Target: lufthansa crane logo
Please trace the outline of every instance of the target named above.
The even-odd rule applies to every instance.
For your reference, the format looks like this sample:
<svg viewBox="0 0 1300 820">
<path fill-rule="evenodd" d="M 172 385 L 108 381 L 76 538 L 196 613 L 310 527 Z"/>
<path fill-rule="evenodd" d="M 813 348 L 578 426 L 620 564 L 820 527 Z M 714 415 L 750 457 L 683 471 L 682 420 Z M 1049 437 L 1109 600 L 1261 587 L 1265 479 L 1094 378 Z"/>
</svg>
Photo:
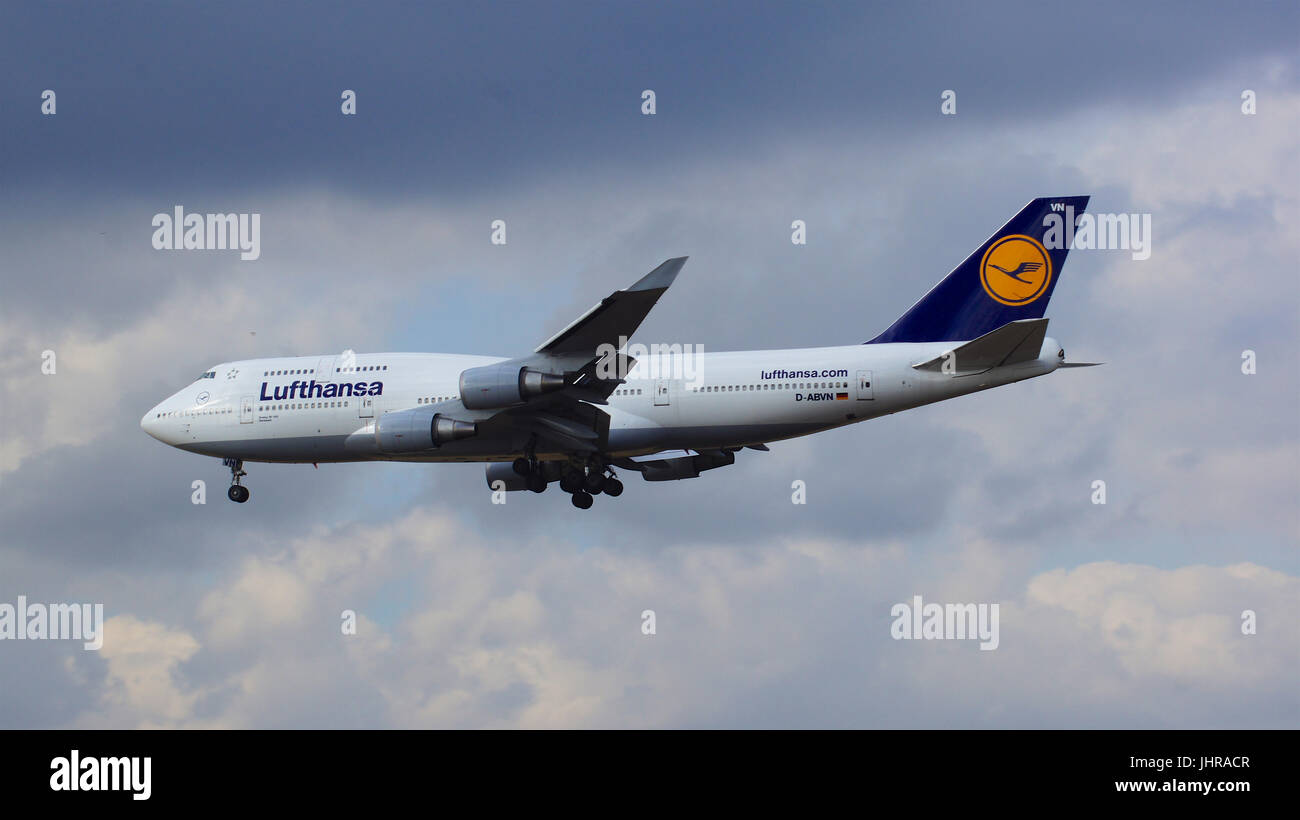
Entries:
<svg viewBox="0 0 1300 820">
<path fill-rule="evenodd" d="M 1023 235 L 1008 235 L 994 242 L 985 253 L 980 266 L 980 276 L 982 285 L 987 294 L 997 302 L 1010 306 L 1022 306 L 1031 303 L 1045 293 L 1051 280 L 1052 272 L 1051 260 L 1044 246 L 1033 238 Z"/>
</svg>

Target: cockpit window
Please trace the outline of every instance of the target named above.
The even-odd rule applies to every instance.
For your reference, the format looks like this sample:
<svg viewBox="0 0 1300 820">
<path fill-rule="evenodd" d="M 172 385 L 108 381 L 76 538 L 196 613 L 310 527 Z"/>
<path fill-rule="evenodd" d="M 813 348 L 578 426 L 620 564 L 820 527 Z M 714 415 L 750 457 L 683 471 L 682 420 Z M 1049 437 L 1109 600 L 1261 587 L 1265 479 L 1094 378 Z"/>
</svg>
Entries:
<svg viewBox="0 0 1300 820">
<path fill-rule="evenodd" d="M 210 371 L 201 375 L 197 380 L 208 379 L 215 379 L 215 371 Z"/>
</svg>

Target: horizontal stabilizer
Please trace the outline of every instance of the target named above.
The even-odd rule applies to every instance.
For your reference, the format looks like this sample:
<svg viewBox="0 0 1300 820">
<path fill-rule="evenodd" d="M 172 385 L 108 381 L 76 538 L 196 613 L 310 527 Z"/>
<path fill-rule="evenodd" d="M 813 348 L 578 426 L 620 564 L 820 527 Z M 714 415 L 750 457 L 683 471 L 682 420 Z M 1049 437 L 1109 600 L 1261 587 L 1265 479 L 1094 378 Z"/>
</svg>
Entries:
<svg viewBox="0 0 1300 820">
<path fill-rule="evenodd" d="M 1049 320 L 1044 318 L 1013 321 L 932 359 L 913 365 L 914 369 L 950 373 L 956 375 L 982 372 L 991 368 L 1015 364 L 1036 359 L 1040 353 Z"/>
</svg>

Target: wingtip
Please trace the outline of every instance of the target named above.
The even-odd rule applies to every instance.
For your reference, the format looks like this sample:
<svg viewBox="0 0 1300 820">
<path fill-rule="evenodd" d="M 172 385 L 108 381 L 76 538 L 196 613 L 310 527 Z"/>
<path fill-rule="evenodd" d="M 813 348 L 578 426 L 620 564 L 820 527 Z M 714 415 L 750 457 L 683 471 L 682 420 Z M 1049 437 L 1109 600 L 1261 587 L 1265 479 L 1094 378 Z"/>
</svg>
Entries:
<svg viewBox="0 0 1300 820">
<path fill-rule="evenodd" d="M 627 289 L 631 291 L 639 291 L 668 288 L 673 282 L 689 257 L 684 256 L 668 259 Z"/>
</svg>

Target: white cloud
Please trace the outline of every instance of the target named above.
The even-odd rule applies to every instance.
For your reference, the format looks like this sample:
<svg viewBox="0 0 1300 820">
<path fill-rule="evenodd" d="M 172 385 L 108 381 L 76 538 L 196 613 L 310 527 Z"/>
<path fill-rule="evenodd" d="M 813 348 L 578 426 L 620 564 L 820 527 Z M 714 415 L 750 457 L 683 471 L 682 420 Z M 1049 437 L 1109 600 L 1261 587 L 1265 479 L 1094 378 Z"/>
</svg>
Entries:
<svg viewBox="0 0 1300 820">
<path fill-rule="evenodd" d="M 350 725 L 357 703 L 377 703 L 362 725 L 580 727 L 732 724 L 737 705 L 776 689 L 800 691 L 833 683 L 827 708 L 844 710 L 848 725 L 889 725 L 900 705 L 869 694 L 899 690 L 928 705 L 919 725 L 998 725 L 1021 704 L 1036 709 L 1065 689 L 1088 708 L 1082 713 L 1050 712 L 1057 725 L 1157 725 L 1168 719 L 1215 724 L 1226 701 L 1268 704 L 1300 683 L 1300 630 L 1291 612 L 1300 595 L 1300 579 L 1250 563 L 1171 569 L 1105 561 L 1026 577 L 1018 559 L 999 561 L 990 544 L 940 557 L 951 570 L 940 579 L 932 568 L 913 568 L 896 548 L 843 541 L 768 540 L 743 550 L 701 544 L 638 556 L 614 546 L 584 550 L 544 537 L 522 552 L 460 532 L 449 538 L 442 514 L 414 511 L 372 533 L 392 550 L 378 577 L 331 576 L 310 582 L 292 567 L 350 549 L 356 540 L 346 527 L 298 540 L 275 562 L 249 561 L 198 605 L 198 637 L 123 615 L 110 621 L 108 694 L 82 721 L 170 725 L 185 721 L 202 693 L 225 692 L 211 724 L 235 726 L 281 725 L 287 703 L 301 725 Z M 889 607 L 918 593 L 931 600 L 1001 602 L 1001 648 L 988 654 L 963 646 L 889 640 Z M 333 602 L 396 577 L 412 578 L 422 593 L 396 621 L 380 625 L 362 607 L 359 635 L 341 636 Z M 221 676 L 202 685 L 179 683 L 178 664 L 213 664 Z M 1259 613 L 1259 635 L 1241 635 L 1240 614 L 1246 607 Z M 340 698 L 304 708 L 302 693 L 323 688 Z M 641 609 L 657 610 L 658 635 L 640 634 Z M 772 726 L 798 723 L 798 711 L 774 713 L 759 721 Z M 995 569 L 968 576 L 961 563 L 984 562 Z"/>
<path fill-rule="evenodd" d="M 202 691 L 181 681 L 178 667 L 197 653 L 201 647 L 192 635 L 159 623 L 144 621 L 131 615 L 120 615 L 107 619 L 104 625 L 105 639 L 100 654 L 108 667 L 99 701 L 76 719 L 79 725 L 90 727 L 166 728 L 192 723 L 192 710 Z"/>
</svg>

